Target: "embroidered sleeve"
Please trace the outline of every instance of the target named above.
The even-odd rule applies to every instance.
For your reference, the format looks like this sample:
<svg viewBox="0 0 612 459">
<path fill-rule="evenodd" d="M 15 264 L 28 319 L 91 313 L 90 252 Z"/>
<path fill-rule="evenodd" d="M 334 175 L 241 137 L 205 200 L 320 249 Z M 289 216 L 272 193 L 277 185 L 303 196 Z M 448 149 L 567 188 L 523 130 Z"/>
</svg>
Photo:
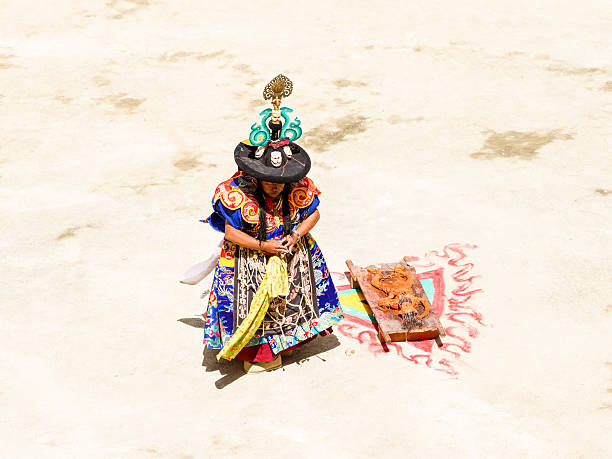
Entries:
<svg viewBox="0 0 612 459">
<path fill-rule="evenodd" d="M 221 183 L 215 191 L 212 201 L 214 211 L 207 221 L 210 223 L 213 228 L 224 233 L 225 221 L 238 230 L 244 230 L 246 224 L 252 225 L 258 222 L 259 212 L 259 208 L 252 195 L 252 190 L 254 186 L 254 179 L 250 178 L 239 172 L 226 181 Z"/>
<path fill-rule="evenodd" d="M 293 187 L 289 196 L 290 203 L 297 208 L 301 209 L 309 207 L 315 199 L 321 193 L 310 178 L 305 177 Z"/>
<path fill-rule="evenodd" d="M 292 206 L 296 209 L 300 216 L 300 220 L 303 220 L 313 213 L 319 204 L 319 199 L 318 197 L 321 193 L 310 178 L 305 177 L 293 187 L 289 195 L 289 199 Z"/>
<path fill-rule="evenodd" d="M 309 206 L 304 208 L 298 209 L 298 211 L 301 217 L 301 221 L 305 219 L 309 216 L 316 210 L 319 205 L 319 198 L 315 195 L 313 199 Z"/>
<path fill-rule="evenodd" d="M 225 230 L 225 222 L 229 223 L 233 227 L 239 230 L 243 230 L 244 222 L 242 218 L 240 208 L 238 208 L 233 210 L 225 206 L 221 200 L 219 200 L 213 204 L 214 213 L 211 215 L 212 219 L 211 223 L 215 229 L 218 229 L 217 226 L 221 226 L 222 221 L 223 231 Z M 218 225 L 213 224 L 214 220 Z"/>
</svg>

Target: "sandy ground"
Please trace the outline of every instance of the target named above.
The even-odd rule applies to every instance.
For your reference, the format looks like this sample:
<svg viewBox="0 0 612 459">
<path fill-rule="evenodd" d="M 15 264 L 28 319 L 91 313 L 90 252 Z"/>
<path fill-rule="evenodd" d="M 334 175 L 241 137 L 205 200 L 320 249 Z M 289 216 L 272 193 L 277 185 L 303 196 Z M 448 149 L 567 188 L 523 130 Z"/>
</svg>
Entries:
<svg viewBox="0 0 612 459">
<path fill-rule="evenodd" d="M 612 124 L 612 15 L 608 2 L 499 1 L 427 2 L 191 2 L 182 0 L 36 1 L 3 0 L 0 9 L 0 188 L 1 201 L 0 450 L 1 457 L 173 458 L 226 457 L 610 457 L 612 420 L 612 200 L 611 128 Z M 278 372 L 243 377 L 236 363 L 215 364 L 213 353 L 203 353 L 201 319 L 208 280 L 193 288 L 176 283 L 184 269 L 204 258 L 217 236 L 196 220 L 208 215 L 213 187 L 234 172 L 233 147 L 246 136 L 264 104 L 260 96 L 264 84 L 281 71 L 294 81 L 295 90 L 285 104 L 297 110 L 305 131 L 301 142 L 313 158 L 311 176 L 322 191 L 321 220 L 314 232 L 333 271 L 343 271 L 346 257 L 362 263 L 395 260 L 406 254 L 418 256 L 454 242 L 478 245 L 470 254 L 480 293 L 471 301 L 486 325 L 457 362 L 456 378 L 387 354 L 372 355 L 365 346 L 338 333 L 310 345 Z"/>
</svg>

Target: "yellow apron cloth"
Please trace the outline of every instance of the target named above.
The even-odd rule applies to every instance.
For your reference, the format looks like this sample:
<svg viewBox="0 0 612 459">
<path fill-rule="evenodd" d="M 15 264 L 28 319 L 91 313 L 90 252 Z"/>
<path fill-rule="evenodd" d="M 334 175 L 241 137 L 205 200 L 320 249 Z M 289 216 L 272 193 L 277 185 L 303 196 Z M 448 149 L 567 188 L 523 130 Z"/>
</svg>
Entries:
<svg viewBox="0 0 612 459">
<path fill-rule="evenodd" d="M 264 277 L 253 298 L 249 308 L 249 313 L 230 339 L 216 356 L 217 360 L 224 358 L 231 361 L 245 346 L 252 338 L 261 324 L 270 304 L 271 300 L 279 296 L 288 296 L 289 290 L 287 268 L 287 262 L 278 256 L 272 256 L 267 263 Z"/>
</svg>

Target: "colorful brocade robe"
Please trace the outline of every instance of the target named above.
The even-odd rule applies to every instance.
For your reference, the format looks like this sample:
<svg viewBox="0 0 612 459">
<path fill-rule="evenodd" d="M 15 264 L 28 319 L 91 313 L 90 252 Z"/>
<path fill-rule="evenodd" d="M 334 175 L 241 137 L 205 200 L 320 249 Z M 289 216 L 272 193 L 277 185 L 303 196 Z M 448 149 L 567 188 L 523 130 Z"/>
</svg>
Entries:
<svg viewBox="0 0 612 459">
<path fill-rule="evenodd" d="M 307 234 L 299 240 L 295 247 L 293 255 L 287 258 L 289 285 L 289 294 L 285 297 L 276 298 L 270 306 L 261 325 L 247 346 L 253 346 L 268 343 L 275 354 L 318 334 L 340 321 L 343 317 L 337 293 L 321 251 L 311 235 Z M 269 256 L 260 251 L 246 248 L 225 240 L 217 263 L 205 318 L 204 341 L 207 348 L 221 349 L 248 315 L 250 303 L 265 274 L 265 266 Z M 254 196 L 256 180 L 240 171 L 217 187 L 212 201 L 214 212 L 205 221 L 218 231 L 224 232 L 226 222 L 235 228 L 253 236 L 257 234 L 259 219 L 259 206 Z M 294 229 L 318 208 L 320 192 L 307 176 L 298 183 L 285 185 L 292 187 L 289 196 L 291 224 Z M 282 201 L 266 198 L 267 239 L 282 238 L 283 232 Z"/>
</svg>

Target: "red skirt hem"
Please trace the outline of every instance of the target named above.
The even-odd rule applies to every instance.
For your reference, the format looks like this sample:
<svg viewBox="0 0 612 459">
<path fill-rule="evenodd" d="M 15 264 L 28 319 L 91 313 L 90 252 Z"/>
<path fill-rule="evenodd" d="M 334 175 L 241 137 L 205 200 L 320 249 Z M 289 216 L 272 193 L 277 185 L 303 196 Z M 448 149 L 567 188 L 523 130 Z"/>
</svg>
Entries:
<svg viewBox="0 0 612 459">
<path fill-rule="evenodd" d="M 270 346 L 267 342 L 258 345 L 245 347 L 237 354 L 235 358 L 246 361 L 255 362 L 272 362 L 276 356 L 272 351 Z M 296 349 L 305 344 L 315 339 L 319 336 L 325 336 L 333 333 L 332 329 L 330 328 L 321 332 L 316 335 L 280 352 L 280 355 L 288 351 Z"/>
</svg>

